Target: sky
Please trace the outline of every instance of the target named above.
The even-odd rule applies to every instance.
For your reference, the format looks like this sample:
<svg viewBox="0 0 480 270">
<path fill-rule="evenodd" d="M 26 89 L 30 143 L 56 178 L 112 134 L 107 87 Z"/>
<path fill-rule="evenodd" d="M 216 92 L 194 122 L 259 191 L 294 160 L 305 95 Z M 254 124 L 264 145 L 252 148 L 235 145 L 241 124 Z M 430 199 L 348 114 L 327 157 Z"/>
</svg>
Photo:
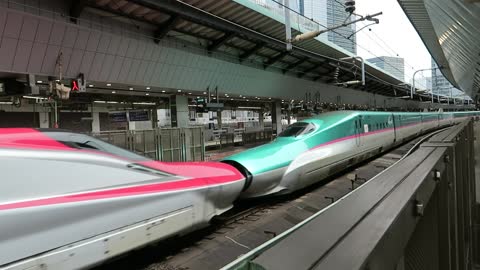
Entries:
<svg viewBox="0 0 480 270">
<path fill-rule="evenodd" d="M 365 58 L 371 58 L 377 56 L 397 56 L 405 59 L 405 79 L 409 84 L 415 70 L 426 68 L 431 68 L 431 57 L 419 36 L 396 0 L 356 0 L 356 13 L 362 15 L 373 14 L 381 11 L 383 14 L 377 17 L 381 22 L 368 27 L 357 33 L 357 54 Z M 432 72 L 426 71 L 423 76 L 430 77 Z M 358 30 L 365 24 L 362 22 L 356 25 Z M 416 76 L 416 79 L 422 76 L 419 72 Z M 417 83 L 423 83 L 418 80 Z"/>
</svg>

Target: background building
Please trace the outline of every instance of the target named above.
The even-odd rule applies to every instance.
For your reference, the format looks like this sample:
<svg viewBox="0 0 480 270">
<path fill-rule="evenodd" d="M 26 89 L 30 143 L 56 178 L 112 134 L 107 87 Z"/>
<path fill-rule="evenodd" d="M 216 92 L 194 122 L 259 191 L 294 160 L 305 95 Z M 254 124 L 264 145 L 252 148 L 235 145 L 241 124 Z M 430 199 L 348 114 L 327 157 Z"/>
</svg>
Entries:
<svg viewBox="0 0 480 270">
<path fill-rule="evenodd" d="M 382 56 L 380 57 L 372 58 L 366 60 L 383 70 L 393 75 L 397 78 L 403 81 L 405 81 L 404 65 L 404 59 L 400 57 Z"/>
<path fill-rule="evenodd" d="M 308 18 L 311 18 L 323 26 L 328 27 L 336 26 L 344 23 L 349 14 L 345 10 L 343 3 L 343 0 L 298 0 L 296 10 L 301 14 Z M 356 30 L 355 24 L 353 24 L 348 26 L 328 32 L 328 40 L 333 43 L 354 54 L 357 52 L 356 43 L 356 35 L 354 34 Z M 354 16 L 353 16 L 345 22 L 350 22 Z"/>
<path fill-rule="evenodd" d="M 451 97 L 461 97 L 465 94 L 462 91 L 454 87 L 443 75 L 434 60 L 432 59 L 431 63 L 432 67 L 432 90 L 435 95 L 439 94 L 440 95 Z"/>
</svg>

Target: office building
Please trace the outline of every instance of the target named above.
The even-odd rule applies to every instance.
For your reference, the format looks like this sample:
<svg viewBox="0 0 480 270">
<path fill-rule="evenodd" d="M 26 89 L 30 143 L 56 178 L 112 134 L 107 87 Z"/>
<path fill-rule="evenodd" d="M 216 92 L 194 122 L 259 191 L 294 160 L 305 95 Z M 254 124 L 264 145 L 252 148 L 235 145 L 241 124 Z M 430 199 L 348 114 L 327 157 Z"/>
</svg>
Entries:
<svg viewBox="0 0 480 270">
<path fill-rule="evenodd" d="M 395 77 L 402 81 L 405 81 L 404 64 L 404 59 L 400 57 L 382 56 L 380 57 L 372 58 L 366 60 L 379 68 L 389 73 Z"/>
</svg>

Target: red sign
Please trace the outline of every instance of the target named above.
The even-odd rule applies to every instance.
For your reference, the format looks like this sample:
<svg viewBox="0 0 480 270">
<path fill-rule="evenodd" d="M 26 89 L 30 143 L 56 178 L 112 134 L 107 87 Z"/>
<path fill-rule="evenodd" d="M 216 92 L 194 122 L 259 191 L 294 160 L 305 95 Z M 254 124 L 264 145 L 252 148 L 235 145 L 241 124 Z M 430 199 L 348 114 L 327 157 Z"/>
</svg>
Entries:
<svg viewBox="0 0 480 270">
<path fill-rule="evenodd" d="M 79 91 L 78 83 L 77 80 L 72 80 L 72 84 L 71 91 Z"/>
</svg>

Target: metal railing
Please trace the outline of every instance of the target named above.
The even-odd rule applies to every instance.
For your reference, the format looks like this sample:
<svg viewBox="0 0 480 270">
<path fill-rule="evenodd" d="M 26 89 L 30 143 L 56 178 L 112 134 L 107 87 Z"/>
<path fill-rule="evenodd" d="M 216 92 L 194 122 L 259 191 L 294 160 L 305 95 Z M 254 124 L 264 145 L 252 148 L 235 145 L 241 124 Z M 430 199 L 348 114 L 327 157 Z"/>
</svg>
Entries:
<svg viewBox="0 0 480 270">
<path fill-rule="evenodd" d="M 370 269 L 410 269 L 415 270 L 428 269 L 469 270 L 479 263 L 479 207 L 475 199 L 475 176 L 474 171 L 475 161 L 473 149 L 474 138 L 472 122 L 465 122 L 435 135 L 420 145 L 419 149 L 398 162 L 346 196 L 299 224 L 226 266 L 222 269 L 266 269 Z"/>
<path fill-rule="evenodd" d="M 134 152 L 152 159 L 164 161 L 201 161 L 205 160 L 205 152 L 204 133 L 203 128 L 197 127 L 193 128 L 165 128 L 148 130 L 114 131 L 105 131 L 91 134 L 95 137 L 112 144 Z"/>
</svg>

